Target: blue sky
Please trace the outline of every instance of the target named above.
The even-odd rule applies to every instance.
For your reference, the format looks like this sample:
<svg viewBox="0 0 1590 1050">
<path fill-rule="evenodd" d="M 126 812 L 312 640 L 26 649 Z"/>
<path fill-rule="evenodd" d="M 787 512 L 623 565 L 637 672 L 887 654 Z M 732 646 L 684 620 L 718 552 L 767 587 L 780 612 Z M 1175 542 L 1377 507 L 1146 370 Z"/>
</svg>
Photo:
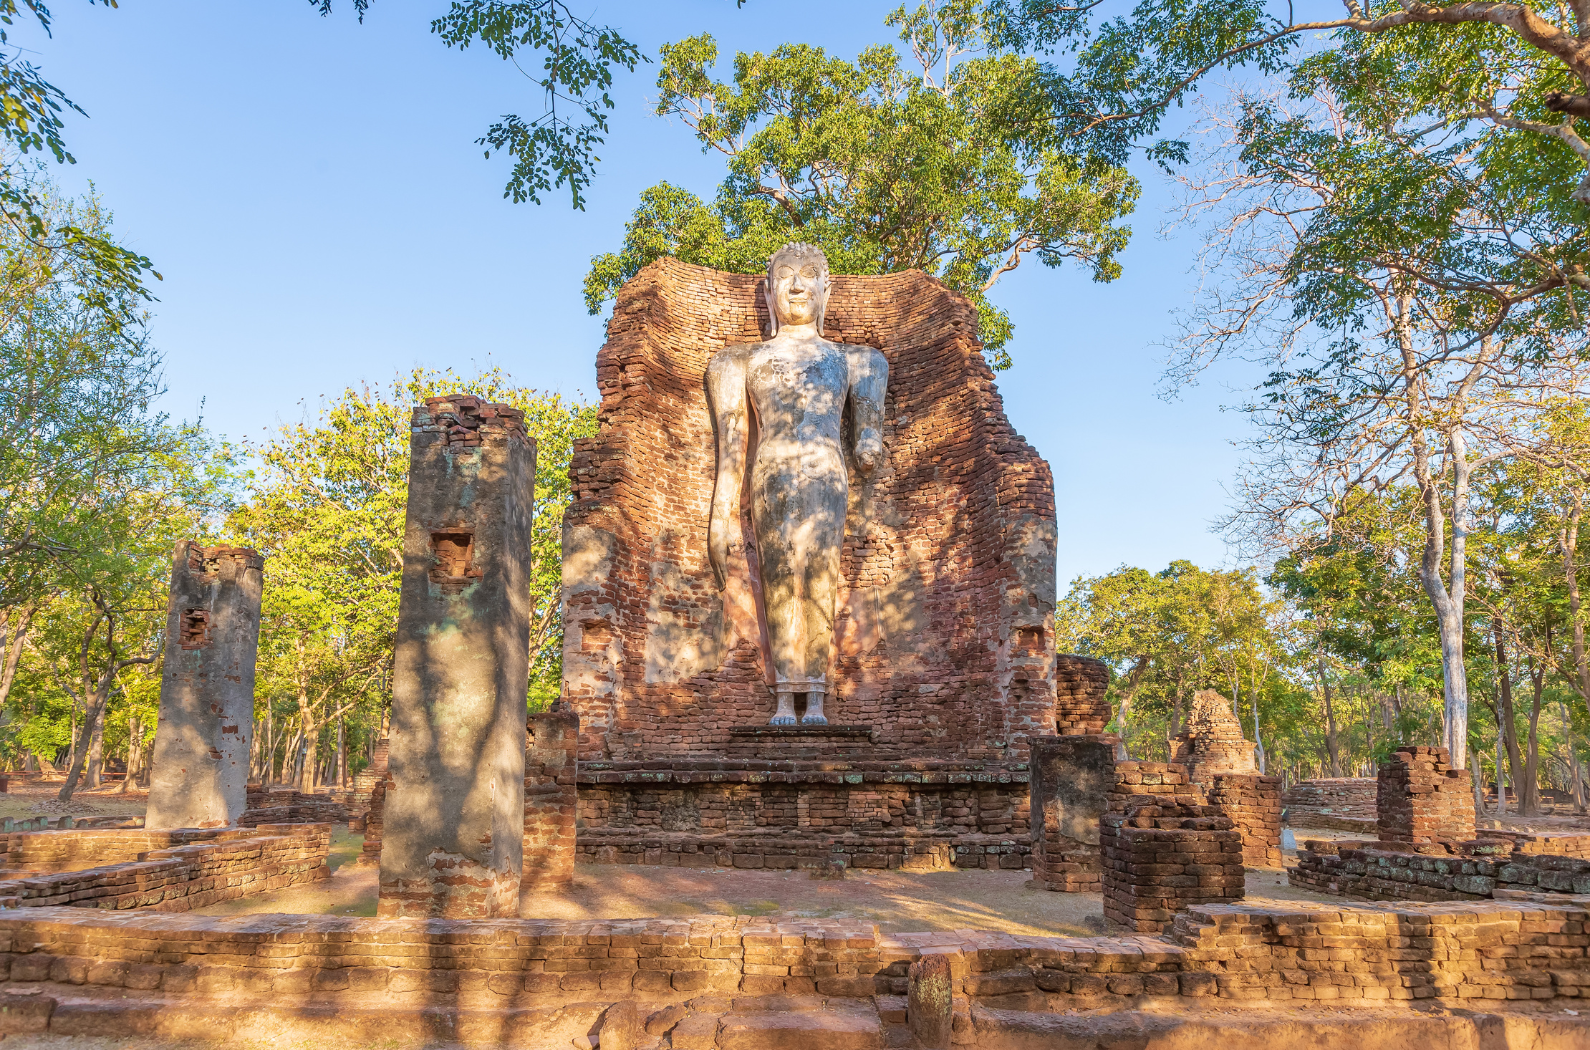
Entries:
<svg viewBox="0 0 1590 1050">
<path fill-rule="evenodd" d="M 383 381 L 412 366 L 498 364 L 527 384 L 591 397 L 605 319 L 586 314 L 580 286 L 591 255 L 615 248 L 640 190 L 665 178 L 709 197 L 722 172 L 682 126 L 651 116 L 655 65 L 618 79 L 612 134 L 584 213 L 555 196 L 539 207 L 501 199 L 508 163 L 484 159 L 474 140 L 502 112 L 539 113 L 540 94 L 516 69 L 482 50 L 449 51 L 427 29 L 445 0 L 374 0 L 362 26 L 346 0 L 331 18 L 320 18 L 304 0 L 127 0 L 116 10 L 72 0 L 55 4 L 55 38 L 24 30 L 13 37 L 90 116 L 69 121 L 67 136 L 79 164 L 55 174 L 69 192 L 94 184 L 114 211 L 121 240 L 151 257 L 162 274 L 152 332 L 168 363 L 168 409 L 226 434 L 254 438 L 314 411 L 319 399 L 363 380 Z M 1208 527 L 1224 509 L 1245 422 L 1219 406 L 1235 396 L 1212 381 L 1167 404 L 1155 395 L 1175 310 L 1189 302 L 1194 236 L 1158 237 L 1171 194 L 1162 175 L 1139 164 L 1145 186 L 1121 280 L 1100 286 L 1078 271 L 1027 264 L 1003 280 L 994 295 L 1016 320 L 1015 367 L 997 377 L 1011 419 L 1054 467 L 1059 508 L 1061 581 L 1131 563 L 1155 569 L 1180 556 L 1211 566 L 1227 560 L 1225 545 Z M 899 0 L 792 6 L 756 0 L 678 0 L 645 4 L 608 1 L 591 15 L 621 28 L 651 56 L 666 41 L 710 30 L 726 56 L 799 40 L 851 57 L 864 45 L 894 39 L 882 20 Z"/>
</svg>

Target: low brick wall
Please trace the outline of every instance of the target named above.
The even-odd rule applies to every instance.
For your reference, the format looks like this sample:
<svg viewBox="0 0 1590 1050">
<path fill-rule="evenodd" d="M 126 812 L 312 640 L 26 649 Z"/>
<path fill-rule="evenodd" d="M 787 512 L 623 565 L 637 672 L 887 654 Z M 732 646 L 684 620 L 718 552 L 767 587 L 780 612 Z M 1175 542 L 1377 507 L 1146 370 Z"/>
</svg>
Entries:
<svg viewBox="0 0 1590 1050">
<path fill-rule="evenodd" d="M 262 827 L 251 832 L 228 831 L 213 835 L 213 839 L 142 852 L 137 860 L 0 882 L 0 909 L 56 907 L 185 911 L 226 900 L 253 896 L 302 882 L 328 877 L 329 825 L 289 824 Z"/>
<path fill-rule="evenodd" d="M 257 785 L 250 785 L 247 794 L 247 807 L 238 819 L 238 826 L 251 828 L 266 824 L 305 823 L 344 823 L 349 821 L 356 808 L 353 804 L 354 791 L 334 791 L 327 793 L 312 793 L 279 789 L 267 791 Z"/>
<path fill-rule="evenodd" d="M 136 861 L 148 852 L 198 843 L 225 841 L 250 835 L 235 829 L 197 829 L 145 830 L 140 828 L 88 829 L 73 828 L 55 831 L 19 831 L 0 834 L 0 878 L 14 878 L 30 875 L 80 871 L 91 868 Z"/>
<path fill-rule="evenodd" d="M 1179 915 L 1169 935 L 1086 938 L 1020 936 L 967 930 L 882 935 L 868 922 L 828 919 L 773 922 L 749 917 L 563 922 L 516 920 L 393 921 L 317 915 L 254 915 L 219 918 L 102 913 L 60 908 L 0 913 L 0 982 L 118 997 L 128 992 L 182 998 L 266 1001 L 273 1005 L 423 1005 L 428 1008 L 508 1009 L 636 997 L 679 1000 L 701 994 L 816 994 L 847 999 L 906 994 L 910 964 L 930 954 L 946 957 L 958 1013 L 970 1004 L 1049 1011 L 1128 1008 L 1142 995 L 1254 1001 L 1365 1000 L 1576 999 L 1590 995 L 1590 909 L 1582 902 L 1551 909 L 1511 902 L 1376 907 L 1257 903 L 1194 906 Z"/>
<path fill-rule="evenodd" d="M 1242 862 L 1247 867 L 1278 869 L 1283 866 L 1280 844 L 1280 779 L 1275 777 L 1235 774 L 1216 774 L 1207 796 L 1208 803 L 1231 820 L 1234 828 L 1242 837 Z"/>
<path fill-rule="evenodd" d="M 1480 840 L 1499 839 L 1513 843 L 1513 852 L 1518 855 L 1548 855 L 1590 859 L 1590 835 L 1578 834 L 1527 833 L 1502 830 L 1482 830 L 1477 833 Z"/>
<path fill-rule="evenodd" d="M 1286 812 L 1286 822 L 1290 827 L 1353 831 L 1374 834 L 1377 830 L 1376 796 L 1378 781 L 1374 778 L 1323 778 L 1298 782 L 1282 794 L 1281 803 Z"/>
<path fill-rule="evenodd" d="M 1287 872 L 1291 885 L 1358 900 L 1374 901 L 1387 900 L 1450 901 L 1487 899 L 1499 890 L 1565 894 L 1590 894 L 1590 859 L 1515 852 L 1511 842 L 1492 838 L 1450 846 L 1430 844 L 1415 853 L 1399 842 L 1307 841 L 1299 852 L 1299 864 Z"/>
</svg>

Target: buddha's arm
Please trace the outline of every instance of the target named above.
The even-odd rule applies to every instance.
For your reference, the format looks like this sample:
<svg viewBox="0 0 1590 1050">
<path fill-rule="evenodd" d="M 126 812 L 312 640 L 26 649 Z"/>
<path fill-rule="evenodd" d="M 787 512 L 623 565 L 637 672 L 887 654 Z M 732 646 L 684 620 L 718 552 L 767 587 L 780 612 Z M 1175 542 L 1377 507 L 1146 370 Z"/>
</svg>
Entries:
<svg viewBox="0 0 1590 1050">
<path fill-rule="evenodd" d="M 888 378 L 888 362 L 880 352 L 870 347 L 848 346 L 847 351 L 850 375 L 849 395 L 855 444 L 854 449 L 857 464 L 863 474 L 871 474 L 882 461 L 883 451 L 881 429 Z"/>
<path fill-rule="evenodd" d="M 746 382 L 747 347 L 735 346 L 719 351 L 709 364 L 707 372 L 707 392 L 717 438 L 717 471 L 709 521 L 708 554 L 719 589 L 725 585 L 730 537 L 738 523 L 732 520 L 744 475 L 748 432 Z"/>
</svg>

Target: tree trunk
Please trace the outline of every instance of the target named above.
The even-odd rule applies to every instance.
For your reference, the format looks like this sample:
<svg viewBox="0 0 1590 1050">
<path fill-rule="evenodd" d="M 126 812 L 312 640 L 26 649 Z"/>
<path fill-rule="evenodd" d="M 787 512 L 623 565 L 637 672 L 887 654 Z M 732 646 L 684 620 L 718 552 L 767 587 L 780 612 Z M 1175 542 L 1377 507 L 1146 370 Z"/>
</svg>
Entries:
<svg viewBox="0 0 1590 1050">
<path fill-rule="evenodd" d="M 67 779 L 58 793 L 58 802 L 69 803 L 82 778 L 90 755 L 96 727 L 102 727 L 105 705 L 108 700 L 108 682 L 103 695 L 96 695 L 89 700 L 81 731 L 74 737 L 71 760 Z"/>
<path fill-rule="evenodd" d="M 1521 802 L 1518 790 L 1520 784 L 1524 783 L 1524 761 L 1521 754 L 1517 731 L 1515 707 L 1513 703 L 1511 674 L 1500 625 L 1496 624 L 1494 628 L 1494 636 L 1497 672 L 1498 708 L 1498 720 L 1501 733 L 1500 739 L 1505 747 L 1508 765 L 1508 780 L 1514 786 L 1515 801 Z"/>
<path fill-rule="evenodd" d="M 7 609 L 0 613 L 0 642 L 3 646 L 3 662 L 0 666 L 0 708 L 7 701 L 18 667 L 23 646 L 35 609 L 34 605 L 30 604 L 14 609 Z"/>
<path fill-rule="evenodd" d="M 1474 804 L 1476 815 L 1481 815 L 1485 812 L 1482 778 L 1482 766 L 1477 752 L 1473 755 L 1471 777 L 1471 784 L 1474 800 Z"/>
<path fill-rule="evenodd" d="M 102 787 L 104 725 L 108 707 L 108 696 L 105 702 L 98 705 L 93 722 L 85 769 L 86 776 L 85 787 L 91 790 Z"/>
<path fill-rule="evenodd" d="M 1323 694 L 1326 719 L 1326 742 L 1331 777 L 1338 778 L 1342 777 L 1339 743 L 1331 690 L 1324 655 L 1321 651 L 1318 657 L 1318 668 Z"/>
<path fill-rule="evenodd" d="M 1497 802 L 1496 813 L 1500 815 L 1507 813 L 1507 804 L 1503 758 L 1504 749 L 1502 733 L 1499 729 L 1496 740 L 1495 755 L 1497 794 Z"/>
<path fill-rule="evenodd" d="M 1527 742 L 1522 780 L 1514 782 L 1518 789 L 1519 811 L 1523 817 L 1532 817 L 1540 815 L 1540 799 L 1538 777 L 1539 756 L 1538 725 L 1542 705 L 1545 674 L 1545 667 L 1531 668 L 1532 706 L 1529 715 Z"/>
</svg>

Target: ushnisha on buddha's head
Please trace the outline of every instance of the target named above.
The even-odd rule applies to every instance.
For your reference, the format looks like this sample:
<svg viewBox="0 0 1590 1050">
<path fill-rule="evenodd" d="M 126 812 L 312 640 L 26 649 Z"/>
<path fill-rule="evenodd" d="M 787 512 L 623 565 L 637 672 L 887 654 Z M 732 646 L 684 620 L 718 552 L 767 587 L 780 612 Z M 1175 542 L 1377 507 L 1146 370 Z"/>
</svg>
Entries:
<svg viewBox="0 0 1590 1050">
<path fill-rule="evenodd" d="M 820 337 L 830 284 L 829 267 L 824 253 L 817 247 L 803 243 L 792 243 L 783 247 L 770 258 L 767 273 L 766 290 L 771 320 L 772 334 L 776 335 L 781 327 L 788 325 L 814 325 Z"/>
</svg>

